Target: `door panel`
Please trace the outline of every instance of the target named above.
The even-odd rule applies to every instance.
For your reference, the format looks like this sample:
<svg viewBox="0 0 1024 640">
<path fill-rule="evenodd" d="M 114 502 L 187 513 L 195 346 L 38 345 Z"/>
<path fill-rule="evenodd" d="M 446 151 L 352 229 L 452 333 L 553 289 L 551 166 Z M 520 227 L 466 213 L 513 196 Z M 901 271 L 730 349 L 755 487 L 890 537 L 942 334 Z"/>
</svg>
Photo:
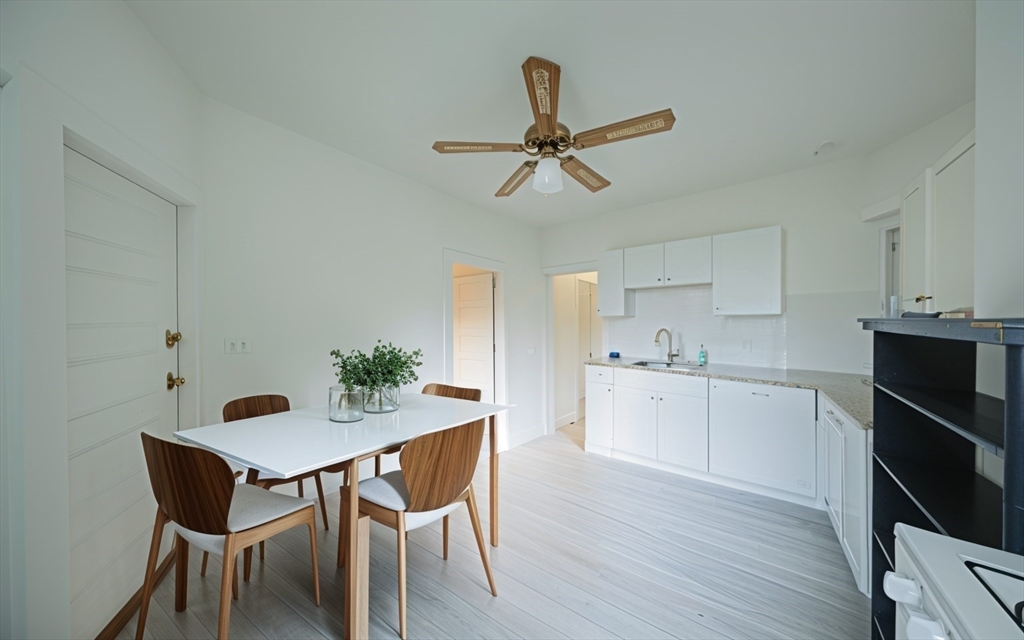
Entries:
<svg viewBox="0 0 1024 640">
<path fill-rule="evenodd" d="M 712 236 L 668 242 L 664 244 L 665 284 L 670 286 L 712 283 Z"/>
<path fill-rule="evenodd" d="M 614 448 L 619 451 L 651 458 L 657 458 L 657 419 L 656 394 L 652 391 L 615 386 L 613 395 L 614 399 Z"/>
<path fill-rule="evenodd" d="M 715 315 L 754 315 L 782 313 L 782 236 L 781 227 L 766 228 L 713 236 L 712 245 L 713 279 L 712 296 Z"/>
<path fill-rule="evenodd" d="M 178 428 L 177 392 L 166 390 L 166 373 L 178 375 L 177 348 L 166 348 L 164 332 L 177 330 L 176 207 L 74 151 L 65 148 L 65 238 L 68 375 L 68 412 L 70 540 L 73 637 L 95 636 L 137 590 L 144 570 L 155 507 L 145 469 L 139 434 L 142 430 L 167 438 Z"/>
<path fill-rule="evenodd" d="M 658 244 L 627 248 L 624 252 L 624 278 L 625 288 L 634 289 L 664 286 L 664 244 Z"/>
<path fill-rule="evenodd" d="M 658 460 L 706 472 L 708 468 L 708 399 L 668 393 L 659 393 L 657 410 L 658 450 L 657 454 Z"/>
<path fill-rule="evenodd" d="M 491 273 L 453 278 L 453 339 L 455 347 L 453 355 L 454 382 L 456 386 L 480 389 L 482 402 L 494 402 L 494 334 L 493 277 Z"/>
</svg>

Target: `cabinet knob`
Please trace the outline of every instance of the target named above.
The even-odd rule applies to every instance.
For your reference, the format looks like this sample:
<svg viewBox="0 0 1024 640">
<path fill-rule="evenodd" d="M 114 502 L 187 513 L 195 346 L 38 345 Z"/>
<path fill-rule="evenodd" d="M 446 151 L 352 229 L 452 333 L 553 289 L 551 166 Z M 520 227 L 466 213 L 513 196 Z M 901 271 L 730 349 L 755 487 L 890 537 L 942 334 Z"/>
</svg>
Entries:
<svg viewBox="0 0 1024 640">
<path fill-rule="evenodd" d="M 660 278 L 658 278 L 657 280 L 659 283 L 662 279 Z"/>
<path fill-rule="evenodd" d="M 671 278 L 668 278 L 665 280 L 670 281 L 671 281 Z"/>
</svg>

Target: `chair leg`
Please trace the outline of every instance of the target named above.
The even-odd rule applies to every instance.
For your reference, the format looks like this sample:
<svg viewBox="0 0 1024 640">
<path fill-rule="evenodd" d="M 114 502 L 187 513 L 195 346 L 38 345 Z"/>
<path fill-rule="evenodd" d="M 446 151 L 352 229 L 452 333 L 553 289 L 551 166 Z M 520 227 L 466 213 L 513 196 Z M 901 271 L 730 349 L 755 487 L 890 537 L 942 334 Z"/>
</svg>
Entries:
<svg viewBox="0 0 1024 640">
<path fill-rule="evenodd" d="M 233 569 L 232 576 L 232 600 L 238 600 L 238 575 L 237 566 Z"/>
<path fill-rule="evenodd" d="M 227 534 L 225 538 L 222 568 L 222 579 L 220 593 L 220 603 L 217 634 L 218 640 L 227 640 L 229 633 L 229 624 L 231 605 L 231 587 L 236 568 L 237 551 L 235 547 L 235 534 Z"/>
<path fill-rule="evenodd" d="M 337 565 L 340 569 L 345 566 L 348 534 L 349 528 L 348 524 L 347 491 L 344 485 L 340 490 L 340 502 L 339 521 L 338 542 Z M 346 469 L 345 474 L 346 486 L 348 472 Z"/>
<path fill-rule="evenodd" d="M 243 579 L 246 583 L 250 580 L 253 550 L 251 546 L 245 548 L 243 551 Z"/>
<path fill-rule="evenodd" d="M 325 498 L 322 483 L 320 472 L 315 475 L 315 482 L 317 490 L 320 506 L 322 518 L 325 530 L 329 530 L 329 525 L 327 515 Z"/>
<path fill-rule="evenodd" d="M 136 640 L 142 640 L 149 606 L 153 590 L 154 576 L 158 560 L 161 540 L 163 532 L 167 519 L 162 510 L 158 507 L 155 521 L 148 560 L 144 579 L 143 590 L 136 630 Z"/>
<path fill-rule="evenodd" d="M 381 474 L 381 455 L 379 454 L 375 456 L 375 476 L 379 477 Z"/>
<path fill-rule="evenodd" d="M 314 600 L 317 606 L 320 606 L 320 590 L 318 572 L 318 565 L 317 544 L 315 518 L 315 513 L 311 510 L 310 516 L 308 524 L 310 538 L 313 584 Z"/>
<path fill-rule="evenodd" d="M 304 497 L 304 481 L 301 479 L 297 481 L 298 493 L 298 497 Z"/>
<path fill-rule="evenodd" d="M 444 560 L 448 560 L 449 538 L 449 516 L 445 515 L 443 518 L 443 556 Z"/>
<path fill-rule="evenodd" d="M 398 560 L 397 558 L 398 580 L 399 622 L 399 634 L 402 640 L 406 640 L 406 582 L 407 578 L 406 573 L 406 552 L 407 548 L 405 522 L 404 512 L 397 512 L 397 518 Z"/>
<path fill-rule="evenodd" d="M 497 596 L 496 589 L 491 569 L 487 550 L 479 518 L 473 485 L 470 484 L 467 504 L 470 517 L 479 550 L 491 591 L 493 596 Z"/>
<path fill-rule="evenodd" d="M 175 568 L 175 611 L 180 612 L 185 611 L 187 607 L 188 558 L 189 556 L 189 543 L 175 532 L 176 563 Z"/>
<path fill-rule="evenodd" d="M 200 575 L 205 578 L 206 573 L 209 556 L 209 552 L 204 551 L 202 559 Z"/>
</svg>

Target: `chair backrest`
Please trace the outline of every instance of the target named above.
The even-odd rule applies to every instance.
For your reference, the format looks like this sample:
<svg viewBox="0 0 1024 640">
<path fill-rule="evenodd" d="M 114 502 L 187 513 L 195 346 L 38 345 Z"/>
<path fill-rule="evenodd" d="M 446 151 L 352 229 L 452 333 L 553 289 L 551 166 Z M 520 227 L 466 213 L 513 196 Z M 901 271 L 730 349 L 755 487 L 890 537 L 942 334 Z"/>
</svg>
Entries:
<svg viewBox="0 0 1024 640">
<path fill-rule="evenodd" d="M 190 530 L 213 535 L 224 535 L 228 533 L 227 520 L 235 484 L 234 474 L 226 461 L 210 451 L 157 438 L 146 433 L 141 433 L 142 442 L 153 492 L 160 509 L 174 522 Z"/>
<path fill-rule="evenodd" d="M 400 455 L 400 462 L 405 482 L 410 494 L 409 512 L 429 511 L 449 505 L 464 492 L 471 482 L 477 464 L 484 431 L 484 419 L 439 432 L 422 435 L 412 440 L 404 446 Z M 480 402 L 481 390 L 464 388 L 440 384 L 428 384 L 423 390 L 424 394 L 443 396 Z"/>
<path fill-rule="evenodd" d="M 236 399 L 226 404 L 222 411 L 223 420 L 227 422 L 273 414 L 290 410 L 290 404 L 287 397 L 280 395 L 257 395 Z"/>
</svg>

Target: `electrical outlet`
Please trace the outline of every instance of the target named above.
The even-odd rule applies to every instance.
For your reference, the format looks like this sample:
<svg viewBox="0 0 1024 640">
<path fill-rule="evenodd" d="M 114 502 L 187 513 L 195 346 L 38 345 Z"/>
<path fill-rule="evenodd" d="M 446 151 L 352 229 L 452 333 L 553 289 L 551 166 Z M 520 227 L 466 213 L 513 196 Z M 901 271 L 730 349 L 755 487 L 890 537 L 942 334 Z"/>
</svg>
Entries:
<svg viewBox="0 0 1024 640">
<path fill-rule="evenodd" d="M 252 353 L 252 348 L 251 341 L 247 338 L 238 338 L 238 353 Z"/>
<path fill-rule="evenodd" d="M 238 345 L 238 338 L 225 338 L 224 343 L 224 352 L 227 354 L 235 354 L 239 352 Z"/>
<path fill-rule="evenodd" d="M 742 350 L 744 351 L 748 351 L 748 352 L 752 351 L 752 341 L 750 340 L 743 340 L 742 345 Z"/>
</svg>

